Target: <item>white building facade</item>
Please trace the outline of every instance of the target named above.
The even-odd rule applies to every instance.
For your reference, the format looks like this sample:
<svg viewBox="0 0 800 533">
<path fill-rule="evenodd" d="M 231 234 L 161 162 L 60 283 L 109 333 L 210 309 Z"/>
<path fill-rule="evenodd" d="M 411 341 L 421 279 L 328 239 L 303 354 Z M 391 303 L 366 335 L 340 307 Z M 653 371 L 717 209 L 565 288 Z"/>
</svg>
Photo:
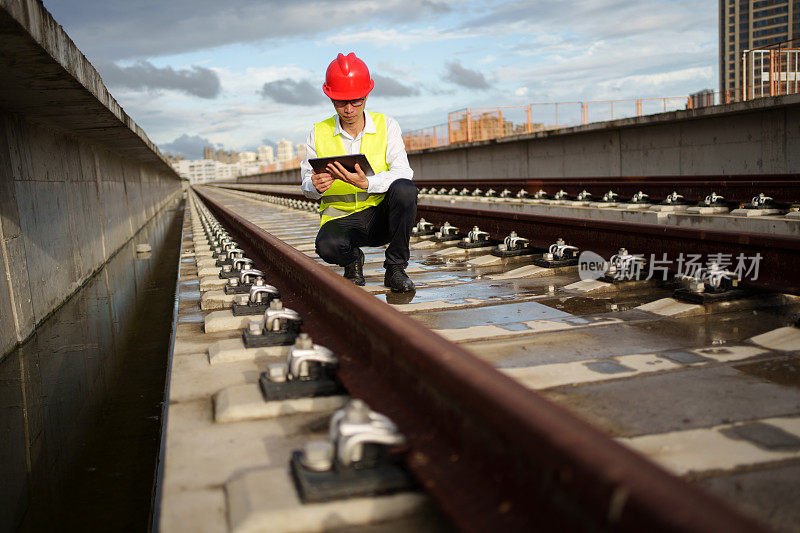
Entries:
<svg viewBox="0 0 800 533">
<path fill-rule="evenodd" d="M 290 160 L 295 158 L 294 149 L 292 142 L 286 139 L 281 139 L 276 143 L 277 151 L 277 161 L 283 161 Z"/>
<path fill-rule="evenodd" d="M 273 146 L 263 145 L 257 148 L 257 157 L 259 161 L 267 163 L 271 163 L 275 161 L 275 156 Z"/>
<path fill-rule="evenodd" d="M 180 176 L 189 180 L 192 185 L 217 180 L 233 179 L 241 174 L 240 164 L 228 164 L 213 160 L 202 159 L 200 160 L 181 160 L 174 163 L 173 167 Z"/>
<path fill-rule="evenodd" d="M 255 162 L 257 158 L 257 153 L 250 151 L 244 151 L 239 153 L 239 161 L 243 163 L 248 163 Z"/>
</svg>

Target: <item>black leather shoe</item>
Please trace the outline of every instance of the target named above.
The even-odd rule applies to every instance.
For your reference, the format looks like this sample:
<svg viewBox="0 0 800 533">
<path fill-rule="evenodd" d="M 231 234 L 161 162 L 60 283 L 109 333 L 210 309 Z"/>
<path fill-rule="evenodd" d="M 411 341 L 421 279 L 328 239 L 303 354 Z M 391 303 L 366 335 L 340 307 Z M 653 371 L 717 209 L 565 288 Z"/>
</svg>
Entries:
<svg viewBox="0 0 800 533">
<path fill-rule="evenodd" d="M 363 266 L 365 259 L 364 253 L 358 248 L 359 257 L 357 260 L 344 267 L 344 277 L 350 280 L 355 284 L 359 286 L 365 286 L 365 279 L 363 273 Z"/>
<path fill-rule="evenodd" d="M 390 287 L 393 292 L 409 292 L 415 290 L 415 286 L 412 280 L 406 274 L 403 267 L 399 265 L 387 265 L 384 281 L 384 286 Z"/>
</svg>

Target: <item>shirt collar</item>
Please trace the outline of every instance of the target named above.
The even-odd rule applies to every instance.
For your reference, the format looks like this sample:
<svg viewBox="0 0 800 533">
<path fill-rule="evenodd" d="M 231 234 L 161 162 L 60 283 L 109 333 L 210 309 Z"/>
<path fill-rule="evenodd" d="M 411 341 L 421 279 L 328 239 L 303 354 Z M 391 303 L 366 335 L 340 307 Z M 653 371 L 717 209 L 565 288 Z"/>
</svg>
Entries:
<svg viewBox="0 0 800 533">
<path fill-rule="evenodd" d="M 365 126 L 361 133 L 365 134 L 376 134 L 377 130 L 374 122 L 372 118 L 370 113 L 365 110 L 364 112 L 365 120 Z M 338 135 L 346 133 L 341 127 L 340 118 L 338 114 L 334 115 L 335 119 L 335 126 L 334 135 Z"/>
</svg>

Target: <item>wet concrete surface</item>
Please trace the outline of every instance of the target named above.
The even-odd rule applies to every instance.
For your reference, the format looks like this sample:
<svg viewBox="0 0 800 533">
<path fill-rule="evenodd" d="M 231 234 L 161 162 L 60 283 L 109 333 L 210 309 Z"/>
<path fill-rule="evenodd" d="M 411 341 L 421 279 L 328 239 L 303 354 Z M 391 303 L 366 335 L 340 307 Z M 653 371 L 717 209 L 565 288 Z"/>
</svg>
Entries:
<svg viewBox="0 0 800 533">
<path fill-rule="evenodd" d="M 797 482 L 800 478 L 800 460 L 782 463 L 729 473 L 715 474 L 694 479 L 698 485 L 732 502 L 743 511 L 760 519 L 771 526 L 774 532 L 788 533 L 800 531 L 800 487 Z"/>
<path fill-rule="evenodd" d="M 568 313 L 558 310 L 535 301 L 491 306 L 477 309 L 441 311 L 413 315 L 416 319 L 432 329 L 449 329 L 466 327 L 479 323 L 483 325 L 490 324 L 509 324 L 515 322 L 529 320 L 563 318 L 573 316 Z M 451 300 L 457 303 L 458 300 Z"/>
<path fill-rule="evenodd" d="M 768 382 L 723 365 L 656 375 L 646 375 L 637 378 L 570 388 L 554 389 L 545 393 L 550 398 L 568 407 L 615 437 L 624 437 L 689 429 L 778 416 L 792 415 L 800 411 L 800 390 Z"/>
<path fill-rule="evenodd" d="M 568 283 L 569 277 L 553 277 L 546 280 L 534 278 L 498 281 L 476 279 L 472 283 L 460 285 L 424 288 L 418 289 L 411 301 L 417 303 L 438 301 L 455 302 L 466 299 L 483 299 L 489 302 L 500 302 L 511 299 L 539 296 L 550 294 L 550 287 Z M 422 280 L 423 274 L 416 273 L 411 275 L 414 280 Z M 381 295 L 377 297 L 385 301 L 385 296 Z"/>
<path fill-rule="evenodd" d="M 468 349 L 499 367 L 514 367 L 577 361 L 604 357 L 685 349 L 740 342 L 758 334 L 787 325 L 793 313 L 791 308 L 743 311 L 717 315 L 689 317 L 675 319 L 654 317 L 648 320 L 540 334 L 523 338 L 493 341 L 474 341 L 463 345 Z"/>
<path fill-rule="evenodd" d="M 733 367 L 739 371 L 762 379 L 777 384 L 789 387 L 800 388 L 800 354 L 776 360 L 770 360 L 738 365 Z"/>
<path fill-rule="evenodd" d="M 149 529 L 153 490 L 160 442 L 161 413 L 173 311 L 183 208 L 174 203 L 154 218 L 69 300 L 38 328 L 33 337 L 0 362 L 0 490 L 0 531 L 67 531 L 99 528 L 123 531 L 141 531 Z M 135 254 L 135 245 L 146 242 L 152 246 L 151 254 Z"/>
</svg>

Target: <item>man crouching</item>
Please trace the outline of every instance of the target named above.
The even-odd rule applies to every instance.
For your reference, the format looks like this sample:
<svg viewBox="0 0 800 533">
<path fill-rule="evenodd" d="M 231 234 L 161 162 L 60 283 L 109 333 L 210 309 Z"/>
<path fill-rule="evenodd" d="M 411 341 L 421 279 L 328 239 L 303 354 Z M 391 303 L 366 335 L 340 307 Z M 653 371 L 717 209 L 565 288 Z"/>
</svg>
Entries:
<svg viewBox="0 0 800 533">
<path fill-rule="evenodd" d="M 305 196 L 320 200 L 321 226 L 316 238 L 316 252 L 324 261 L 344 267 L 344 277 L 361 286 L 365 284 L 363 272 L 364 254 L 359 247 L 388 245 L 385 254 L 385 285 L 395 292 L 408 292 L 416 288 L 405 272 L 409 257 L 409 237 L 415 220 L 418 190 L 412 181 L 413 171 L 410 167 L 398 123 L 390 116 L 365 110 L 367 97 L 374 86 L 366 64 L 351 53 L 346 56 L 341 54 L 328 66 L 323 91 L 332 101 L 336 114 L 314 126 L 306 142 L 306 156 L 301 165 L 302 189 Z M 313 172 L 308 159 L 364 153 L 375 174 L 368 177 L 356 163 L 355 172 L 350 172 L 338 162 L 327 165 L 324 172 Z"/>
</svg>

